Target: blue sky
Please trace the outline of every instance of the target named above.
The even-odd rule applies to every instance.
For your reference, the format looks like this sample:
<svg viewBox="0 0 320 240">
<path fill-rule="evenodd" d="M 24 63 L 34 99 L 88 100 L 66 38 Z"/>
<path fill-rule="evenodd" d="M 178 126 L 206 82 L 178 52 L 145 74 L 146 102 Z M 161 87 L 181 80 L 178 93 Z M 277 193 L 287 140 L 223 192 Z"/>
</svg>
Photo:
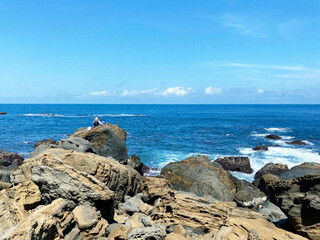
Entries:
<svg viewBox="0 0 320 240">
<path fill-rule="evenodd" d="M 0 8 L 0 103 L 7 103 L 320 103 L 320 1 L 306 0 L 252 0 L 244 1 L 236 0 L 194 1 L 189 0 L 133 1 L 95 0 L 89 1 L 31 0 L 1 0 Z"/>
</svg>

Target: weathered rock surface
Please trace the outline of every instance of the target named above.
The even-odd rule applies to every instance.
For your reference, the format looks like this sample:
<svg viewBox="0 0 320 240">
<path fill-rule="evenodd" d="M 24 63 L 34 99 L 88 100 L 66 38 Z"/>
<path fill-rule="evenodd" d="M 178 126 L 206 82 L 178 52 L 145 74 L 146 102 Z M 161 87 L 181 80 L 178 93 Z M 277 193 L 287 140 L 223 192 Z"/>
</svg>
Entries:
<svg viewBox="0 0 320 240">
<path fill-rule="evenodd" d="M 106 123 L 106 124 L 93 128 L 89 130 L 85 128 L 78 129 L 71 137 L 79 137 L 89 141 L 95 152 L 99 155 L 107 157 L 111 157 L 122 163 L 126 161 L 127 157 L 126 140 L 126 133 L 124 129 L 120 129 L 118 125 L 113 125 Z"/>
<path fill-rule="evenodd" d="M 160 224 L 155 224 L 155 225 L 151 227 L 137 228 L 132 229 L 130 233 L 128 235 L 128 240 L 143 240 L 147 239 L 160 240 L 164 239 L 166 235 L 166 228 L 164 225 Z"/>
<path fill-rule="evenodd" d="M 37 141 L 33 146 L 33 148 L 35 148 L 39 146 L 40 145 L 45 145 L 56 144 L 56 141 L 53 139 L 42 139 L 44 140 Z"/>
<path fill-rule="evenodd" d="M 265 138 L 275 140 L 283 139 L 279 136 L 274 134 L 269 135 L 265 136 Z"/>
<path fill-rule="evenodd" d="M 287 216 L 293 226 L 298 233 L 311 239 L 320 239 L 320 174 L 316 175 L 307 175 L 291 180 L 268 182 L 265 187 L 267 195 L 269 195 L 272 202 L 281 208 L 281 209 Z"/>
<path fill-rule="evenodd" d="M 0 150 L 0 166 L 4 166 L 6 167 L 13 164 L 16 165 L 20 166 L 23 163 L 24 159 L 24 158 L 16 153 L 10 153 L 3 150 Z"/>
<path fill-rule="evenodd" d="M 233 200 L 233 195 L 243 187 L 240 181 L 235 178 L 228 172 L 222 169 L 216 168 L 211 164 L 209 158 L 203 155 L 199 155 L 188 158 L 178 162 L 170 163 L 164 167 L 161 171 L 161 175 L 165 177 L 169 181 L 171 188 L 182 191 L 191 192 L 199 196 L 203 196 L 210 197 L 217 200 L 224 201 L 229 201 Z"/>
<path fill-rule="evenodd" d="M 308 145 L 306 143 L 300 140 L 296 140 L 291 142 L 285 142 L 288 144 L 301 146 Z"/>
<path fill-rule="evenodd" d="M 263 145 L 259 145 L 255 147 L 254 146 L 253 150 L 258 151 L 268 151 L 268 147 Z"/>
<path fill-rule="evenodd" d="M 320 174 L 320 165 L 319 163 L 311 162 L 307 162 L 293 167 L 291 169 L 280 174 L 278 176 L 280 180 L 292 180 L 298 177 L 299 177 L 312 174 Z"/>
<path fill-rule="evenodd" d="M 215 162 L 220 164 L 224 170 L 232 171 L 236 171 L 240 172 L 247 173 L 251 174 L 253 171 L 250 164 L 250 159 L 247 157 L 225 157 L 223 158 L 219 158 L 214 161 Z"/>
<path fill-rule="evenodd" d="M 254 179 L 259 179 L 262 175 L 269 174 L 278 175 L 289 170 L 287 165 L 285 164 L 271 163 L 269 163 L 267 164 L 255 173 Z"/>
<path fill-rule="evenodd" d="M 138 156 L 134 155 L 131 156 L 127 159 L 126 164 L 130 166 L 140 173 L 142 175 L 144 174 L 143 169 L 143 164 Z"/>
</svg>

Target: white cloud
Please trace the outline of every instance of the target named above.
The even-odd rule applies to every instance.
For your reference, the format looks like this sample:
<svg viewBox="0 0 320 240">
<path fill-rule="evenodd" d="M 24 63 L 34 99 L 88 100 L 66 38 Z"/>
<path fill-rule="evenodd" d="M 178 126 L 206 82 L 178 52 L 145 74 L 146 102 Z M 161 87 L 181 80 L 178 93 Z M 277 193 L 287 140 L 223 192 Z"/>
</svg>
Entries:
<svg viewBox="0 0 320 240">
<path fill-rule="evenodd" d="M 94 92 L 90 92 L 89 95 L 92 96 L 109 96 L 112 94 L 106 91 L 92 91 Z"/>
<path fill-rule="evenodd" d="M 209 61 L 198 64 L 198 65 L 204 67 L 223 66 L 237 67 L 241 68 L 260 69 L 282 70 L 287 71 L 311 71 L 312 69 L 299 65 L 293 66 L 275 65 L 255 64 L 238 63 L 234 62 L 227 63 L 223 63 L 215 61 Z"/>
<path fill-rule="evenodd" d="M 180 96 L 184 96 L 191 93 L 192 91 L 192 89 L 190 88 L 185 89 L 184 87 L 171 87 L 169 88 L 164 91 L 158 94 L 165 96 L 172 95 Z"/>
<path fill-rule="evenodd" d="M 256 19 L 248 19 L 244 17 L 228 13 L 225 14 L 222 14 L 220 17 L 222 21 L 222 26 L 234 29 L 238 33 L 245 36 L 254 37 L 264 37 L 265 35 L 266 34 L 262 34 L 261 29 L 262 31 L 263 25 L 257 23 L 260 22 Z"/>
<path fill-rule="evenodd" d="M 149 94 L 153 93 L 158 89 L 156 88 L 153 89 L 141 90 L 140 91 L 136 90 L 130 90 L 132 91 L 125 90 L 120 94 L 123 96 L 136 96 L 138 95 Z"/>
<path fill-rule="evenodd" d="M 209 87 L 205 89 L 205 94 L 210 95 L 217 95 L 222 93 L 222 88 L 214 88 L 211 86 L 209 86 Z"/>
<path fill-rule="evenodd" d="M 262 89 L 258 89 L 257 92 L 259 94 L 263 94 L 264 92 L 264 90 Z"/>
</svg>

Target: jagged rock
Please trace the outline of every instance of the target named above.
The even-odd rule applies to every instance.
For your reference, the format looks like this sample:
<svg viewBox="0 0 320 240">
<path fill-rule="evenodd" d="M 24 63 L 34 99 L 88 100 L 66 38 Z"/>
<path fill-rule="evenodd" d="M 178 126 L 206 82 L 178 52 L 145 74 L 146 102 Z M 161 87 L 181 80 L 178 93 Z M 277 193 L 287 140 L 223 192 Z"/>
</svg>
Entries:
<svg viewBox="0 0 320 240">
<path fill-rule="evenodd" d="M 279 175 L 279 174 L 289 170 L 287 165 L 285 164 L 271 163 L 269 163 L 267 164 L 255 173 L 254 179 L 259 179 L 261 176 L 266 174 Z"/>
<path fill-rule="evenodd" d="M 313 240 L 320 239 L 320 174 L 316 175 L 307 175 L 291 180 L 272 182 L 266 186 L 266 192 L 268 196 L 270 196 L 271 201 L 277 205 L 287 216 L 293 226 L 298 233 Z"/>
<path fill-rule="evenodd" d="M 292 167 L 291 169 L 282 173 L 278 175 L 280 180 L 292 180 L 298 177 L 299 177 L 311 174 L 320 174 L 320 165 L 319 163 L 311 162 L 305 162 L 305 163 Z"/>
<path fill-rule="evenodd" d="M 166 228 L 164 225 L 160 224 L 155 224 L 155 225 L 150 227 L 136 228 L 132 229 L 130 233 L 128 235 L 128 240 L 143 240 L 147 239 L 160 240 L 164 239 L 164 238 L 166 235 Z"/>
<path fill-rule="evenodd" d="M 228 172 L 224 170 L 217 168 L 213 167 L 209 159 L 205 156 L 200 155 L 188 158 L 178 162 L 170 163 L 164 167 L 161 171 L 161 175 L 165 177 L 169 182 L 173 189 L 182 191 L 191 192 L 199 196 L 204 196 L 212 198 L 217 200 L 224 201 L 228 201 L 233 200 L 234 195 L 237 191 L 242 190 L 243 187 L 240 181 L 234 177 Z"/>
<path fill-rule="evenodd" d="M 3 150 L 0 150 L 0 166 L 4 166 L 6 167 L 13 164 L 16 165 L 20 166 L 23 163 L 24 159 L 23 157 L 16 153 L 10 153 Z"/>
<path fill-rule="evenodd" d="M 128 234 L 130 233 L 131 229 L 126 227 L 122 225 L 121 225 L 117 227 L 113 230 L 112 230 L 108 236 L 108 239 L 113 240 L 127 240 L 128 238 Z"/>
<path fill-rule="evenodd" d="M 254 146 L 253 150 L 258 151 L 268 151 L 268 147 L 267 146 L 259 145 L 255 147 Z"/>
<path fill-rule="evenodd" d="M 124 129 L 120 129 L 118 125 L 113 125 L 106 123 L 106 124 L 93 128 L 89 130 L 85 128 L 79 129 L 71 136 L 74 137 L 79 137 L 89 141 L 95 152 L 99 155 L 107 157 L 111 157 L 122 163 L 123 163 L 127 160 L 126 137 L 126 133 Z"/>
<path fill-rule="evenodd" d="M 125 198 L 125 202 L 119 204 L 119 208 L 122 209 L 127 212 L 133 214 L 131 213 L 139 212 L 139 209 L 144 203 L 141 199 L 143 195 L 142 194 L 138 194 L 133 197 L 127 196 Z"/>
<path fill-rule="evenodd" d="M 285 142 L 288 144 L 301 146 L 308 145 L 306 143 L 300 140 L 296 140 L 291 142 Z"/>
<path fill-rule="evenodd" d="M 247 157 L 226 157 L 222 158 L 219 158 L 214 161 L 220 164 L 224 170 L 231 171 L 236 171 L 240 172 L 247 173 L 251 174 L 253 171 L 250 164 L 250 159 Z"/>
<path fill-rule="evenodd" d="M 44 139 L 39 141 L 38 141 L 34 144 L 32 148 L 35 148 L 39 146 L 40 145 L 48 145 L 52 144 L 55 145 L 56 143 L 57 142 L 53 139 Z"/>
<path fill-rule="evenodd" d="M 31 181 L 26 181 L 15 187 L 16 192 L 15 190 L 14 200 L 20 205 L 22 209 L 27 210 L 33 209 L 41 203 L 41 193 L 38 186 Z"/>
<path fill-rule="evenodd" d="M 265 136 L 265 138 L 275 140 L 283 139 L 279 136 L 274 134 L 269 135 Z"/>
<path fill-rule="evenodd" d="M 283 213 L 279 207 L 267 200 L 262 207 L 262 208 L 259 209 L 258 212 L 265 216 L 267 216 L 269 221 L 275 223 L 281 224 L 281 222 L 285 222 L 287 220 L 287 216 Z"/>
<path fill-rule="evenodd" d="M 128 159 L 127 158 L 126 164 L 130 166 L 140 173 L 142 175 L 144 174 L 143 169 L 143 163 L 141 162 L 139 157 L 135 155 L 130 156 Z"/>
</svg>

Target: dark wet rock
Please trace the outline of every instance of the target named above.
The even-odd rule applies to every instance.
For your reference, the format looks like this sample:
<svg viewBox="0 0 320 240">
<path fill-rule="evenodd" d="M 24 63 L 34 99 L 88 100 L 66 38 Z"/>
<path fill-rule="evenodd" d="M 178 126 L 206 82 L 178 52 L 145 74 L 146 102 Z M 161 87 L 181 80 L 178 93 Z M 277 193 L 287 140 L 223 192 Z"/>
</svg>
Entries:
<svg viewBox="0 0 320 240">
<path fill-rule="evenodd" d="M 132 155 L 127 159 L 126 164 L 130 166 L 140 173 L 142 176 L 144 172 L 143 171 L 143 164 L 140 159 L 137 155 Z"/>
<path fill-rule="evenodd" d="M 126 136 L 127 133 L 117 125 L 113 125 L 106 123 L 106 124 L 93 128 L 89 129 L 85 128 L 78 129 L 71 137 L 79 137 L 89 141 L 95 153 L 102 156 L 107 157 L 111 157 L 123 164 L 127 159 Z"/>
<path fill-rule="evenodd" d="M 263 206 L 257 211 L 263 215 L 268 217 L 268 220 L 274 223 L 281 224 L 281 222 L 283 223 L 288 219 L 286 215 L 283 213 L 279 207 L 267 200 L 263 205 Z"/>
<path fill-rule="evenodd" d="M 300 140 L 296 140 L 291 142 L 285 142 L 288 144 L 301 146 L 308 145 L 306 143 Z"/>
<path fill-rule="evenodd" d="M 293 167 L 291 169 L 280 174 L 278 176 L 280 180 L 291 180 L 305 175 L 316 174 L 320 174 L 320 165 L 319 163 L 311 162 L 307 162 Z"/>
<path fill-rule="evenodd" d="M 278 175 L 289 170 L 287 165 L 285 164 L 273 163 L 269 163 L 267 164 L 255 173 L 254 179 L 259 179 L 262 175 L 269 174 Z"/>
<path fill-rule="evenodd" d="M 274 134 L 269 135 L 265 136 L 265 138 L 275 140 L 283 139 L 279 136 Z"/>
<path fill-rule="evenodd" d="M 35 148 L 39 146 L 40 145 L 45 145 L 56 144 L 56 141 L 53 139 L 45 139 L 43 140 L 37 141 L 33 146 L 33 148 Z"/>
<path fill-rule="evenodd" d="M 0 166 L 4 166 L 6 167 L 13 164 L 20 166 L 23 163 L 24 159 L 23 157 L 16 153 L 10 153 L 3 150 L 0 150 Z"/>
<path fill-rule="evenodd" d="M 4 112 L 0 112 L 0 115 L 6 115 L 8 113 Z"/>
<path fill-rule="evenodd" d="M 161 171 L 161 175 L 168 180 L 172 188 L 177 190 L 189 192 L 193 193 L 199 196 L 210 197 L 222 201 L 229 201 L 233 200 L 234 196 L 233 196 L 237 191 L 242 190 L 243 186 L 241 182 L 230 174 L 230 173 L 222 169 L 217 168 L 212 165 L 208 157 L 202 155 L 198 155 L 183 160 L 178 162 L 170 163 L 164 167 Z"/>
<path fill-rule="evenodd" d="M 255 147 L 254 146 L 253 150 L 258 151 L 268 151 L 268 147 L 263 145 L 259 145 Z"/>
<path fill-rule="evenodd" d="M 278 144 L 274 144 L 276 145 L 273 145 L 273 147 L 282 147 Z"/>
<path fill-rule="evenodd" d="M 220 164 L 224 170 L 231 171 L 236 171 L 251 174 L 253 171 L 250 164 L 250 159 L 247 157 L 226 157 L 222 158 L 219 158 L 214 161 Z"/>
<path fill-rule="evenodd" d="M 280 181 L 270 183 L 266 185 L 266 192 L 272 202 L 278 206 L 287 216 L 297 233 L 310 239 L 320 239 L 320 174 L 316 174 L 314 175 L 307 175 L 290 180 Z"/>
</svg>

